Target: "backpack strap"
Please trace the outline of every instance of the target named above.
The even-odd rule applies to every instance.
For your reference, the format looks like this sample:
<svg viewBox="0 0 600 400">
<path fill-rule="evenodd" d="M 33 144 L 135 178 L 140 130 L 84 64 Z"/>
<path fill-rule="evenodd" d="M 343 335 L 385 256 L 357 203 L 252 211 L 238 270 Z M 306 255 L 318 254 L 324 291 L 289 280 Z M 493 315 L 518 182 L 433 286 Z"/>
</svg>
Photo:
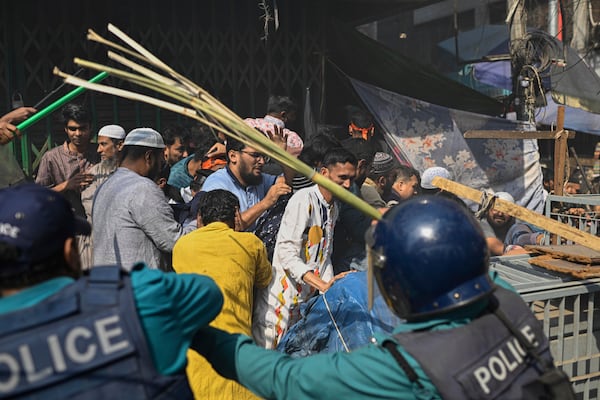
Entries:
<svg viewBox="0 0 600 400">
<path fill-rule="evenodd" d="M 415 371 L 408 363 L 406 359 L 397 349 L 397 344 L 391 340 L 387 340 L 383 343 L 383 347 L 387 349 L 392 355 L 394 357 L 398 364 L 405 373 L 411 383 L 416 384 L 419 388 L 423 389 L 423 386 L 420 382 L 418 376 Z"/>
</svg>

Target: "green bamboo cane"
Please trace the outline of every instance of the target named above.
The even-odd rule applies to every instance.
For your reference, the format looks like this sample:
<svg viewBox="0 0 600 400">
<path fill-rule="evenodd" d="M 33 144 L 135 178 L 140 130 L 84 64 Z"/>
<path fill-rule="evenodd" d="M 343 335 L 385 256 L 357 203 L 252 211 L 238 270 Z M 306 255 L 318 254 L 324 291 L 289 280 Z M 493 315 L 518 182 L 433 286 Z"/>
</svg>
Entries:
<svg viewBox="0 0 600 400">
<path fill-rule="evenodd" d="M 30 117 L 16 126 L 23 134 L 21 138 L 21 142 L 22 162 L 24 171 L 29 175 L 30 171 L 29 148 L 29 143 L 28 134 L 23 131 L 47 116 L 58 108 L 70 101 L 87 89 L 79 87 L 73 90 L 51 104 L 34 114 Z M 105 72 L 101 72 L 90 80 L 90 82 L 98 82 L 104 79 L 109 75 Z"/>
<path fill-rule="evenodd" d="M 86 89 L 82 87 L 78 87 L 54 102 L 43 109 L 34 114 L 29 118 L 17 125 L 17 127 L 21 132 L 28 128 L 54 111 L 58 108 L 62 106 L 70 101 L 82 93 Z M 108 77 L 108 73 L 103 71 L 88 81 L 93 83 L 101 81 L 107 77 Z"/>
</svg>

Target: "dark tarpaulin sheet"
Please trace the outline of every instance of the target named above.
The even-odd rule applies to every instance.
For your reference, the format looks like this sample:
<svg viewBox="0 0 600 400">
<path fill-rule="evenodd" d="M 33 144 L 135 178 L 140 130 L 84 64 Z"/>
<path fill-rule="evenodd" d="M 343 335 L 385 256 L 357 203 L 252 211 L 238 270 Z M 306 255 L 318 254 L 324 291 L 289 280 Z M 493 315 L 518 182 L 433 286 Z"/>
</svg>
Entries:
<svg viewBox="0 0 600 400">
<path fill-rule="evenodd" d="M 331 60 L 346 74 L 354 78 L 400 94 L 442 106 L 489 115 L 501 115 L 504 111 L 504 107 L 500 102 L 463 85 L 437 72 L 428 66 L 420 64 L 416 61 L 394 52 L 383 45 L 348 26 L 335 21 L 331 26 L 328 43 Z"/>
<path fill-rule="evenodd" d="M 302 357 L 321 352 L 328 352 L 349 351 L 368 344 L 374 333 L 381 333 L 388 334 L 402 321 L 392 313 L 380 296 L 375 297 L 373 309 L 369 312 L 367 305 L 367 273 L 363 271 L 349 274 L 337 282 L 324 294 L 312 298 L 301 306 L 301 319 L 289 329 L 280 342 L 277 349 L 294 357 Z"/>
</svg>

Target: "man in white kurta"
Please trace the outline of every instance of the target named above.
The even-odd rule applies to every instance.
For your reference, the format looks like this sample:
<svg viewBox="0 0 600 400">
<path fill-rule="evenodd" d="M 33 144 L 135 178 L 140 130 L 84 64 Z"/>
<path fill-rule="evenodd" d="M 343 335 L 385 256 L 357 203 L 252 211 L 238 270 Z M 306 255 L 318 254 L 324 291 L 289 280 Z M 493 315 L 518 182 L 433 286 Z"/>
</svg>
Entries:
<svg viewBox="0 0 600 400">
<path fill-rule="evenodd" d="M 299 190 L 292 196 L 286 207 L 278 234 L 273 257 L 273 279 L 269 287 L 258 293 L 253 320 L 253 335 L 256 343 L 267 348 L 274 348 L 288 328 L 299 319 L 299 305 L 318 292 L 325 292 L 339 276 L 334 277 L 331 257 L 334 227 L 338 214 L 339 205 L 328 190 L 318 185 Z M 354 179 L 356 172 L 356 158 L 344 149 L 335 149 L 326 155 L 320 172 L 336 183 L 348 189 Z"/>
</svg>

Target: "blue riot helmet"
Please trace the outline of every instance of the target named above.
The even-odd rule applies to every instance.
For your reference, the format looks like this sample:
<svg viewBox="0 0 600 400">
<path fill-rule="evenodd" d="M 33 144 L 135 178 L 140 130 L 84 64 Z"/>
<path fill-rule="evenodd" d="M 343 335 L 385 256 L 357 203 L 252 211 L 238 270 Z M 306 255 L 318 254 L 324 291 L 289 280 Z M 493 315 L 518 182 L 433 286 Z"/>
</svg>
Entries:
<svg viewBox="0 0 600 400">
<path fill-rule="evenodd" d="M 370 268 L 388 305 L 400 317 L 409 320 L 416 320 L 470 304 L 489 295 L 493 287 L 488 272 L 489 253 L 484 235 L 479 225 L 468 209 L 451 200 L 435 196 L 413 198 L 391 209 L 367 236 Z"/>
</svg>

